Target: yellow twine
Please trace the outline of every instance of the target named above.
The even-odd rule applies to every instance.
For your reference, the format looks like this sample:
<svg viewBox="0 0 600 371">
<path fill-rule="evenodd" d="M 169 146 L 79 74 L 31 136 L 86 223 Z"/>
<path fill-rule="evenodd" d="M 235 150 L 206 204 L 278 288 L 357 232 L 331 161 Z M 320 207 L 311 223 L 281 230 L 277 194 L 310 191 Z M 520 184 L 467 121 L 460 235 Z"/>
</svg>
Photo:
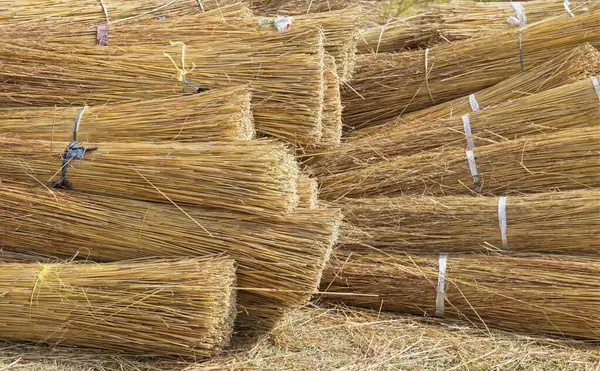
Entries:
<svg viewBox="0 0 600 371">
<path fill-rule="evenodd" d="M 163 51 L 163 55 L 167 57 L 170 60 L 177 71 L 177 80 L 184 83 L 185 76 L 189 73 L 195 69 L 195 65 L 192 61 L 192 69 L 186 69 L 185 57 L 186 51 L 186 47 L 185 43 L 181 42 L 176 42 L 170 41 L 170 46 L 181 46 L 181 69 L 177 64 L 171 56 L 167 53 Z"/>
<path fill-rule="evenodd" d="M 39 291 L 41 288 L 41 286 L 52 267 L 52 264 L 44 264 L 38 263 L 42 268 L 38 273 L 35 280 L 31 295 L 29 306 L 29 313 L 30 325 L 33 325 L 32 320 L 32 310 L 34 298 L 37 292 L 39 298 Z"/>
</svg>

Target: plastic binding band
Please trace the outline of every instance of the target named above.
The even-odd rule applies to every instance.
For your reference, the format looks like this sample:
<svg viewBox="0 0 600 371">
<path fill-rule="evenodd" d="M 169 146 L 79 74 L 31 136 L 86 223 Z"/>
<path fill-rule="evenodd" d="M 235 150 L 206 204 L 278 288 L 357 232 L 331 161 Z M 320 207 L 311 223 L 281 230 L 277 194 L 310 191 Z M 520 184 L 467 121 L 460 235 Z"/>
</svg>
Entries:
<svg viewBox="0 0 600 371">
<path fill-rule="evenodd" d="M 506 206 L 507 196 L 502 196 L 498 198 L 498 217 L 501 234 L 502 246 L 503 250 L 508 250 L 509 248 L 507 241 L 507 227 L 506 210 Z"/>
<path fill-rule="evenodd" d="M 597 78 L 593 76 L 594 77 L 591 77 L 594 88 L 598 96 L 599 101 L 600 99 L 600 85 Z"/>
<path fill-rule="evenodd" d="M 510 3 L 516 14 L 516 16 L 512 16 L 508 18 L 508 23 L 511 24 L 521 27 L 525 26 L 527 24 L 525 12 L 524 8 L 522 4 L 518 2 L 512 2 Z"/>
<path fill-rule="evenodd" d="M 198 5 L 203 13 L 204 11 L 205 13 L 205 10 L 203 5 L 202 0 L 197 0 Z"/>
<path fill-rule="evenodd" d="M 463 127 L 466 138 L 467 144 L 467 148 L 475 148 L 475 145 L 472 136 L 472 132 L 470 124 L 469 116 L 470 115 L 466 114 L 461 116 L 463 124 Z"/>
<path fill-rule="evenodd" d="M 475 191 L 479 193 L 481 185 L 480 183 L 476 165 L 474 151 L 473 153 L 473 148 L 467 148 L 466 151 L 466 155 L 469 168 L 472 177 L 474 182 L 475 187 Z"/>
<path fill-rule="evenodd" d="M 571 11 L 570 6 L 570 4 L 569 0 L 564 0 L 564 2 L 563 4 L 566 11 L 569 15 L 571 17 L 575 17 L 575 14 Z"/>
<path fill-rule="evenodd" d="M 437 317 L 444 317 L 445 288 L 446 265 L 447 261 L 447 254 L 442 254 L 439 256 L 438 267 L 438 281 L 437 285 L 436 306 L 436 311 L 435 313 Z"/>
<path fill-rule="evenodd" d="M 475 94 L 470 94 L 469 97 L 469 101 L 471 109 L 474 112 L 479 111 L 479 105 L 476 99 Z"/>
</svg>

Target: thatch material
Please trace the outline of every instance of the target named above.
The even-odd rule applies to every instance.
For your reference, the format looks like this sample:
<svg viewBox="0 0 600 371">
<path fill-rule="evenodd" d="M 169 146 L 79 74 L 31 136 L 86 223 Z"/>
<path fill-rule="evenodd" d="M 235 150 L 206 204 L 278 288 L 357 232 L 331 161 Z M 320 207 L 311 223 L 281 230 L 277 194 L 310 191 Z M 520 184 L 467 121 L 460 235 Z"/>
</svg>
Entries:
<svg viewBox="0 0 600 371">
<path fill-rule="evenodd" d="M 277 14 L 294 15 L 298 15 L 310 13 L 318 13 L 344 9 L 349 8 L 356 7 L 360 5 L 365 5 L 363 1 L 357 0 L 245 0 L 249 4 L 255 13 L 260 15 L 264 14 L 273 15 Z"/>
<path fill-rule="evenodd" d="M 577 82 L 503 103 L 487 109 L 443 119 L 428 119 L 416 120 L 394 126 L 390 126 L 375 135 L 349 139 L 346 143 L 323 153 L 314 160 L 314 166 L 320 174 L 338 173 L 364 167 L 372 164 L 386 161 L 395 156 L 407 156 L 443 147 L 447 149 L 468 147 L 465 129 L 465 122 L 471 127 L 470 140 L 478 147 L 542 133 L 552 134 L 564 129 L 586 127 L 600 127 L 600 101 L 590 77 Z"/>
<path fill-rule="evenodd" d="M 127 103 L 107 104 L 85 108 L 81 117 L 81 123 L 78 133 L 78 140 L 99 142 L 103 141 L 132 142 L 146 141 L 161 142 L 165 141 L 184 142 L 246 140 L 254 138 L 254 123 L 250 102 L 251 94 L 242 87 L 233 87 L 205 92 L 191 96 L 166 98 Z M 28 108 L 0 108 L 0 132 L 4 134 L 13 134 L 23 139 L 55 141 L 66 141 L 72 139 L 74 122 L 82 107 L 30 107 Z"/>
<path fill-rule="evenodd" d="M 499 327 L 518 331 L 548 334 L 563 337 L 572 337 L 600 341 L 600 295 L 600 282 L 596 279 L 600 273 L 600 264 L 599 260 L 555 257 L 521 256 L 507 257 L 476 255 L 448 255 L 443 290 L 439 296 L 439 302 L 444 304 L 443 317 L 464 319 L 479 327 Z M 363 254 L 340 251 L 337 255 L 336 263 L 326 271 L 321 287 L 329 293 L 324 295 L 327 300 L 380 310 L 430 316 L 435 315 L 438 286 L 438 257 L 420 257 L 401 254 L 384 254 L 371 251 Z"/>
<path fill-rule="evenodd" d="M 86 151 L 80 161 L 72 151 L 66 151 L 68 142 L 30 141 L 5 137 L 0 137 L 0 181 L 7 182 L 53 185 L 85 192 L 96 193 L 171 204 L 184 204 L 220 208 L 261 215 L 278 215 L 291 212 L 298 204 L 297 183 L 299 169 L 293 155 L 279 142 L 266 140 L 227 142 L 209 142 L 201 144 L 105 143 L 80 145 L 84 148 L 98 148 L 93 151 Z M 84 120 L 78 125 L 85 126 Z"/>
<path fill-rule="evenodd" d="M 479 251 L 510 252 L 565 253 L 572 255 L 596 255 L 600 250 L 600 192 L 595 190 L 583 190 L 511 196 L 507 197 L 503 206 L 496 197 L 451 196 L 445 197 L 407 196 L 391 198 L 346 199 L 339 203 L 345 217 L 345 227 L 341 230 L 340 243 L 347 249 L 370 252 L 369 248 L 390 252 L 410 251 L 428 253 L 466 252 Z M 506 217 L 506 245 L 503 244 L 500 216 Z"/>
<path fill-rule="evenodd" d="M 343 120 L 345 125 L 355 129 L 380 124 L 406 113 L 445 102 L 491 86 L 517 73 L 522 69 L 520 56 L 522 51 L 523 68 L 526 72 L 560 53 L 586 42 L 600 42 L 600 10 L 587 12 L 575 18 L 544 22 L 504 33 L 437 46 L 427 50 L 385 55 L 379 54 L 374 56 L 364 55 L 359 58 L 357 71 L 353 75 L 354 80 L 349 88 L 344 89 L 342 100 L 344 105 Z M 519 35 L 521 35 L 522 46 L 520 50 Z"/>
<path fill-rule="evenodd" d="M 516 18 L 517 13 L 510 2 L 475 3 L 466 1 L 454 1 L 444 4 L 431 4 L 423 10 L 422 23 L 429 23 L 441 36 L 442 40 L 453 41 L 475 37 L 488 33 L 493 33 L 517 27 L 511 17 Z M 522 3 L 527 24 L 531 24 L 550 19 L 567 19 L 583 15 L 588 11 L 600 8 L 599 2 L 592 0 L 572 0 L 568 2 L 572 16 L 566 11 L 564 0 L 535 0 Z"/>
<path fill-rule="evenodd" d="M 318 206 L 318 182 L 315 178 L 311 178 L 307 175 L 301 174 L 298 180 L 298 187 L 299 203 L 298 207 L 301 208 L 316 209 Z"/>
<path fill-rule="evenodd" d="M 0 74 L 0 103 L 14 106 L 88 104 L 92 105 L 166 97 L 195 91 L 181 82 L 184 78 L 196 87 L 207 88 L 247 85 L 253 95 L 253 107 L 257 131 L 296 143 L 315 144 L 322 134 L 323 97 L 324 91 L 323 35 L 318 29 L 296 32 L 296 41 L 285 47 L 280 46 L 283 37 L 271 32 L 249 32 L 255 40 L 234 38 L 226 33 L 206 37 L 216 39 L 194 49 L 190 47 L 185 48 L 186 56 L 182 61 L 182 48 L 180 44 L 172 46 L 143 45 L 129 48 L 113 47 L 72 47 L 59 44 L 33 44 L 25 40 L 25 45 L 3 44 L 0 57 L 4 69 Z M 142 27 L 142 34 L 154 34 Z M 268 36 L 280 41 L 272 44 Z M 172 37 L 172 29 L 165 36 Z M 169 54 L 171 61 L 163 52 Z"/>
<path fill-rule="evenodd" d="M 317 178 L 321 184 L 320 197 L 331 200 L 342 197 L 355 198 L 377 196 L 412 195 L 455 195 L 480 193 L 484 195 L 498 195 L 574 189 L 600 186 L 600 173 L 598 169 L 600 165 L 600 134 L 597 127 L 565 130 L 554 134 L 534 136 L 475 148 L 473 152 L 478 175 L 475 180 L 471 174 L 465 149 L 428 151 L 411 156 L 398 156 L 378 164 L 374 164 L 360 169 Z"/>
<path fill-rule="evenodd" d="M 368 27 L 360 31 L 360 36 L 358 37 L 357 50 L 358 54 L 381 53 L 385 53 L 425 47 L 434 43 L 438 36 L 435 28 L 421 21 L 421 15 L 407 19 L 399 19 L 380 25 Z"/>
<path fill-rule="evenodd" d="M 325 58 L 325 85 L 324 100 L 323 123 L 323 133 L 320 142 L 321 145 L 336 145 L 341 142 L 342 132 L 342 111 L 340 87 L 340 80 L 337 67 L 335 60 L 332 56 L 328 55 Z"/>
<path fill-rule="evenodd" d="M 48 256 L 76 257 L 102 261 L 111 261 L 142 257 L 204 256 L 219 253 L 225 253 L 235 259 L 238 265 L 238 329 L 252 332 L 269 330 L 286 311 L 305 303 L 318 286 L 321 275 L 337 237 L 340 220 L 339 210 L 333 209 L 300 209 L 284 217 L 261 218 L 209 209 L 183 208 L 184 212 L 168 205 L 91 195 L 67 194 L 38 188 L 34 189 L 12 188 L 4 186 L 0 191 L 0 233 L 3 245 Z"/>
<path fill-rule="evenodd" d="M 157 259 L 101 264 L 51 263 L 2 263 L 0 271 L 0 290 L 2 297 L 0 304 L 1 330 L 0 337 L 9 340 L 26 340 L 52 344 L 72 345 L 122 351 L 141 354 L 199 358 L 214 356 L 228 343 L 232 330 L 235 311 L 235 270 L 233 258 L 214 257 L 202 259 Z"/>
</svg>

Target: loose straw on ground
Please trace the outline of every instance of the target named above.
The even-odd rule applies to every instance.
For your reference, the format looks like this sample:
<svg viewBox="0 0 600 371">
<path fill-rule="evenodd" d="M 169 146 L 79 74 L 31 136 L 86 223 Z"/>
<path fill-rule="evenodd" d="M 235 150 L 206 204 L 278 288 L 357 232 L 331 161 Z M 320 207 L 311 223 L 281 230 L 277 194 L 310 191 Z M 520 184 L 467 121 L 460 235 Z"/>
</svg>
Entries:
<svg viewBox="0 0 600 371">
<path fill-rule="evenodd" d="M 0 308 L 1 326 L 0 337 L 7 340 L 32 341 L 57 345 L 61 344 L 106 349 L 140 354 L 184 357 L 193 359 L 213 356 L 223 349 L 231 335 L 235 311 L 235 269 L 233 259 L 221 257 L 198 259 L 152 259 L 100 264 L 52 263 L 0 263 Z"/>
</svg>

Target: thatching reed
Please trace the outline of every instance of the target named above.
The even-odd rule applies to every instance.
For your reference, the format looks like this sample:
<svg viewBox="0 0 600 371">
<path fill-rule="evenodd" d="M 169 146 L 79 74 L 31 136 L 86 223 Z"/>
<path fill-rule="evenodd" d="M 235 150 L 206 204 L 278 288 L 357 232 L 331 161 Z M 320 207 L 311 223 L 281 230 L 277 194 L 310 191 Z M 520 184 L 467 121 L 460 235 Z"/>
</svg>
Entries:
<svg viewBox="0 0 600 371">
<path fill-rule="evenodd" d="M 325 58 L 325 82 L 324 103 L 323 120 L 322 124 L 323 130 L 322 137 L 320 141 L 320 145 L 336 145 L 341 142 L 342 132 L 342 111 L 340 87 L 340 80 L 337 67 L 335 60 L 332 56 L 328 55 Z"/>
<path fill-rule="evenodd" d="M 480 147 L 505 141 L 543 133 L 551 134 L 569 128 L 592 127 L 600 127 L 600 101 L 591 79 L 587 78 L 576 82 L 500 104 L 487 109 L 443 119 L 426 119 L 410 121 L 410 124 L 391 126 L 376 135 L 353 138 L 342 145 L 325 152 L 313 161 L 319 173 L 338 173 L 364 167 L 372 164 L 386 161 L 395 156 L 407 156 L 444 147 L 448 149 L 472 146 Z"/>
<path fill-rule="evenodd" d="M 491 86 L 523 70 L 527 71 L 559 54 L 583 43 L 600 41 L 600 10 L 587 12 L 575 18 L 548 21 L 494 35 L 437 46 L 425 50 L 395 54 L 363 55 L 359 57 L 357 70 L 353 76 L 352 89 L 345 88 L 342 96 L 344 124 L 354 129 L 380 124 L 406 113 L 445 102 Z"/>
<path fill-rule="evenodd" d="M 108 104 L 86 107 L 81 116 L 77 139 L 85 141 L 100 142 L 104 141 L 131 142 L 147 141 L 160 142 L 189 142 L 246 140 L 254 138 L 254 123 L 250 104 L 251 94 L 242 87 L 232 87 L 205 92 L 191 96 L 166 98 L 125 103 Z M 66 141 L 72 139 L 74 122 L 82 107 L 61 107 L 0 108 L 0 132 L 4 134 L 13 134 L 23 139 L 54 141 Z"/>
<path fill-rule="evenodd" d="M 307 175 L 301 174 L 298 180 L 298 188 L 299 202 L 298 207 L 301 208 L 316 209 L 318 206 L 318 182 L 315 178 L 311 178 Z"/>
<path fill-rule="evenodd" d="M 445 273 L 440 280 L 438 257 L 425 257 L 409 256 L 402 253 L 387 254 L 374 252 L 362 253 L 338 251 L 334 265 L 327 270 L 321 285 L 326 300 L 382 310 L 429 316 L 437 315 L 447 318 L 463 319 L 481 328 L 497 327 L 524 332 L 538 333 L 596 341 L 600 341 L 600 295 L 600 282 L 596 279 L 600 273 L 600 262 L 591 258 L 524 256 L 506 257 L 478 255 L 448 255 Z"/>
<path fill-rule="evenodd" d="M 200 144 L 111 143 L 88 144 L 42 141 L 30 141 L 0 136 L 0 181 L 52 186 L 93 193 L 173 204 L 184 204 L 225 209 L 260 215 L 278 215 L 291 212 L 298 204 L 297 183 L 299 169 L 292 153 L 281 143 L 268 140 L 225 142 L 208 142 Z"/>
<path fill-rule="evenodd" d="M 441 36 L 441 40 L 453 41 L 475 37 L 488 33 L 494 33 L 519 26 L 518 25 L 517 13 L 510 2 L 475 3 L 464 1 L 455 1 L 445 4 L 431 4 L 423 11 L 422 20 L 425 24 L 429 23 Z M 600 8 L 596 0 L 574 0 L 567 2 L 570 13 L 565 9 L 565 0 L 536 0 L 521 3 L 527 24 L 531 24 L 550 19 L 566 19 L 582 15 L 591 10 Z"/>
<path fill-rule="evenodd" d="M 583 190 L 510 196 L 500 203 L 497 197 L 450 196 L 446 197 L 406 196 L 391 198 L 347 199 L 340 203 L 345 219 L 345 225 L 341 232 L 340 243 L 348 250 L 368 251 L 372 248 L 386 252 L 412 251 L 422 253 L 470 252 L 474 251 L 556 253 L 567 253 L 571 255 L 597 255 L 600 250 L 600 192 L 596 190 Z M 501 228 L 502 215 L 507 227 Z"/>
<path fill-rule="evenodd" d="M 86 258 L 98 261 L 111 261 L 143 257 L 201 256 L 224 253 L 236 260 L 238 267 L 238 318 L 236 323 L 240 330 L 251 332 L 269 330 L 286 311 L 305 303 L 316 289 L 332 248 L 336 241 L 340 220 L 339 209 L 300 209 L 284 217 L 262 218 L 210 209 L 186 208 L 179 210 L 173 206 L 94 195 L 68 194 L 37 188 L 28 189 L 4 186 L 0 191 L 0 232 L 4 246 L 50 256 Z"/>
<path fill-rule="evenodd" d="M 380 134 L 393 135 L 393 131 L 412 126 L 414 120 L 419 120 L 458 117 L 476 110 L 480 110 L 500 104 L 510 100 L 518 99 L 600 74 L 600 52 L 587 42 L 571 50 L 563 52 L 536 67 L 518 73 L 490 87 L 456 99 L 421 110 L 408 113 L 396 119 L 391 120 L 382 125 L 368 127 L 348 133 L 349 138 L 368 136 L 373 137 Z"/>
<path fill-rule="evenodd" d="M 363 1 L 357 0 L 245 0 L 249 4 L 255 13 L 260 15 L 264 14 L 271 15 L 279 14 L 292 15 L 300 15 L 310 13 L 318 13 L 327 12 L 349 8 L 356 7 L 360 5 L 365 5 Z"/>
<path fill-rule="evenodd" d="M 0 271 L 0 290 L 2 297 L 0 304 L 1 330 L 0 337 L 7 340 L 25 340 L 53 344 L 72 345 L 122 351 L 141 354 L 200 358 L 214 356 L 229 342 L 235 314 L 235 268 L 233 259 L 221 257 L 200 259 L 153 259 L 101 264 L 54 263 L 2 263 Z"/>
<path fill-rule="evenodd" d="M 25 44 L 3 44 L 0 58 L 3 68 L 0 72 L 0 103 L 13 106 L 50 105 L 94 105 L 144 99 L 160 98 L 194 92 L 198 89 L 247 85 L 253 95 L 253 107 L 257 131 L 296 143 L 315 144 L 322 134 L 322 119 L 324 86 L 323 35 L 318 29 L 296 32 L 296 42 L 284 47 L 280 45 L 282 37 L 270 32 L 249 32 L 255 39 L 254 43 L 245 38 L 234 38 L 226 33 L 211 37 L 218 40 L 195 49 L 187 47 L 184 59 L 181 44 L 171 46 L 143 45 L 129 48 L 113 47 L 73 47 L 60 44 L 34 44 L 25 40 Z M 268 37 L 280 40 L 273 45 Z M 142 27 L 144 34 L 153 34 Z M 174 30 L 166 29 L 169 37 Z"/>
<path fill-rule="evenodd" d="M 384 53 L 400 51 L 425 47 L 429 45 L 434 44 L 438 37 L 436 30 L 431 25 L 425 24 L 420 20 L 421 16 L 417 16 L 412 18 L 395 20 L 381 25 L 371 26 L 360 31 L 360 36 L 358 37 L 357 50 L 358 54 L 380 53 Z"/>
<path fill-rule="evenodd" d="M 417 195 L 457 195 L 468 194 L 499 195 L 577 189 L 600 186 L 600 150 L 600 134 L 597 127 L 565 130 L 556 133 L 523 138 L 475 148 L 472 152 L 463 149 L 437 150 L 424 152 L 410 156 L 398 156 L 381 163 L 375 164 L 359 169 L 337 174 L 319 177 L 321 198 L 331 200 L 343 197 L 357 198 L 376 196 Z"/>
</svg>

